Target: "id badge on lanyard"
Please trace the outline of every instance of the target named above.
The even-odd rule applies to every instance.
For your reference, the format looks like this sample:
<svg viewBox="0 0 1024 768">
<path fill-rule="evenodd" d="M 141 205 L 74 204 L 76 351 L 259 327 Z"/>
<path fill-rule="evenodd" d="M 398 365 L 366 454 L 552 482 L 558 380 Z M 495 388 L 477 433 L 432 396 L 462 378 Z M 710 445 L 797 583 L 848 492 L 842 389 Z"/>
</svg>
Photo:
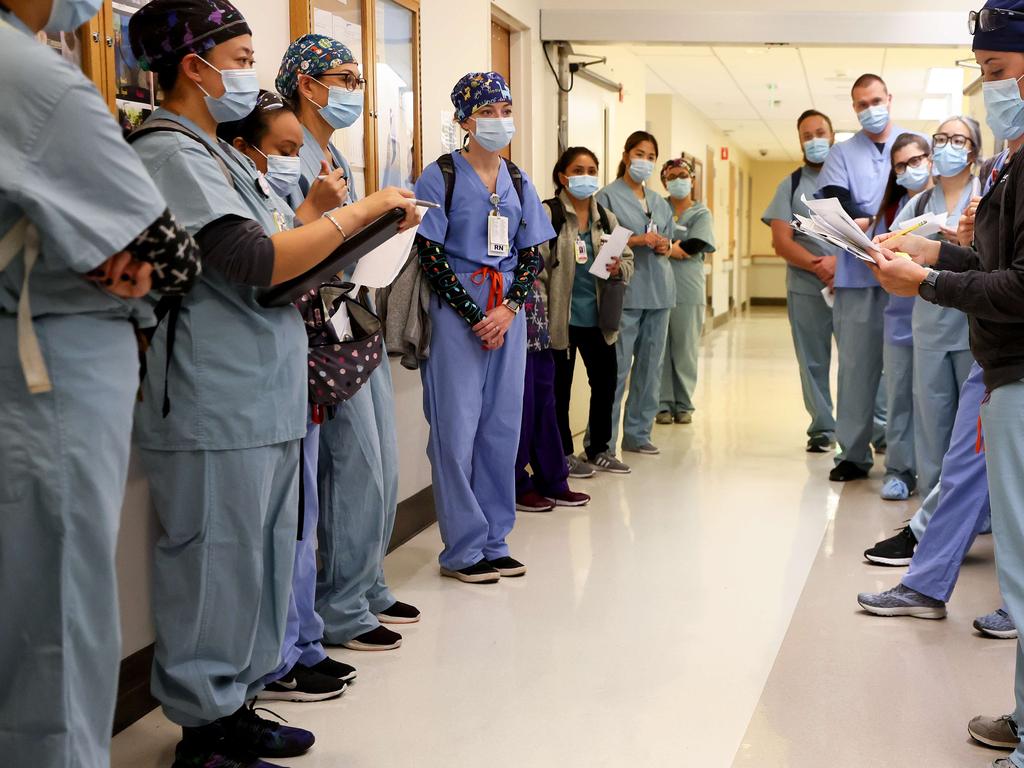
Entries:
<svg viewBox="0 0 1024 768">
<path fill-rule="evenodd" d="M 492 194 L 489 202 L 495 207 L 488 215 L 488 256 L 503 257 L 508 255 L 509 249 L 509 242 L 508 231 L 509 227 L 508 218 L 500 214 L 499 207 L 500 197 L 496 194 Z"/>
<path fill-rule="evenodd" d="M 582 238 L 577 237 L 575 241 L 575 250 L 576 262 L 581 265 L 588 263 L 588 255 L 586 245 Z"/>
<path fill-rule="evenodd" d="M 646 228 L 646 233 L 653 233 L 658 234 L 658 229 L 657 225 L 653 219 L 653 213 L 648 215 L 648 222 Z"/>
</svg>

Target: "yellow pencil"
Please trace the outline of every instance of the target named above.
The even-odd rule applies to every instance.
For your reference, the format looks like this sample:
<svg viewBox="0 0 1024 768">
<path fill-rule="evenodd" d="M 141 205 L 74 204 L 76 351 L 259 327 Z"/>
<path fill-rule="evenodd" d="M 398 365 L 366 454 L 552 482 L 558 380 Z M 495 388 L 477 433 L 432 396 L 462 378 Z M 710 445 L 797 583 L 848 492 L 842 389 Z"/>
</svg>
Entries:
<svg viewBox="0 0 1024 768">
<path fill-rule="evenodd" d="M 923 220 L 911 226 L 892 234 L 890 237 L 886 238 L 887 241 L 891 239 L 901 237 L 911 233 L 927 224 L 928 220 Z"/>
</svg>

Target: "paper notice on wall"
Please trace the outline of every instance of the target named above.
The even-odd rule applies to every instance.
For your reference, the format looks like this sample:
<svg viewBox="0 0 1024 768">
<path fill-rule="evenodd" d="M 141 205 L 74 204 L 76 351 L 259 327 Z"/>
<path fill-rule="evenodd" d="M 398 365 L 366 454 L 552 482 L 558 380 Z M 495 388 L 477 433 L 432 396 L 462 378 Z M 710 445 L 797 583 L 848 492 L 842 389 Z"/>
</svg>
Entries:
<svg viewBox="0 0 1024 768">
<path fill-rule="evenodd" d="M 453 121 L 453 111 L 450 109 L 442 109 L 440 118 L 441 136 L 441 145 L 443 153 L 451 153 L 461 148 L 462 144 L 462 133 L 461 128 Z"/>
<path fill-rule="evenodd" d="M 407 262 L 412 249 L 414 239 L 419 227 L 414 227 L 394 236 L 360 259 L 353 273 L 350 281 L 356 285 L 372 288 L 382 288 L 390 285 L 398 276 Z M 421 206 L 416 209 L 421 218 L 428 209 Z"/>
<path fill-rule="evenodd" d="M 599 278 L 607 280 L 610 276 L 609 267 L 614 259 L 621 257 L 629 238 L 633 233 L 624 227 L 618 225 L 600 249 L 589 272 Z"/>
<path fill-rule="evenodd" d="M 314 33 L 318 35 L 329 36 L 333 36 L 334 32 L 334 17 L 330 12 L 323 9 L 313 8 L 313 22 Z"/>
</svg>

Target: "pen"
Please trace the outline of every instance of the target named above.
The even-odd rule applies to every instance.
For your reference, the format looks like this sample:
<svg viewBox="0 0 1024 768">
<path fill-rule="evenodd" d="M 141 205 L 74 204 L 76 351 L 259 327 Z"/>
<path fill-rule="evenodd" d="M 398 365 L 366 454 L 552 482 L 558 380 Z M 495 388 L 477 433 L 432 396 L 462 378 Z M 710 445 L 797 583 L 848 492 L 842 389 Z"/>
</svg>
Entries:
<svg viewBox="0 0 1024 768">
<path fill-rule="evenodd" d="M 425 207 L 429 209 L 438 209 L 441 207 L 440 204 L 428 201 L 416 199 L 412 202 L 418 207 Z"/>
</svg>

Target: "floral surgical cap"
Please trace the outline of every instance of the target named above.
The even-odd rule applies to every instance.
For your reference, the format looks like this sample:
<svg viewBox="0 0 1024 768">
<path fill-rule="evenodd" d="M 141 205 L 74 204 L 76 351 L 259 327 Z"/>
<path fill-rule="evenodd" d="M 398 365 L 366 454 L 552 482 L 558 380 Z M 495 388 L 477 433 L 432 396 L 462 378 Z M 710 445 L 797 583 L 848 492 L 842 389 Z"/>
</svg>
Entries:
<svg viewBox="0 0 1024 768">
<path fill-rule="evenodd" d="M 357 63 L 349 48 L 334 38 L 321 35 L 307 34 L 292 43 L 284 55 L 278 75 L 275 82 L 278 92 L 287 99 L 293 97 L 298 87 L 298 75 L 303 74 L 315 77 L 345 64 Z"/>
<path fill-rule="evenodd" d="M 478 72 L 467 74 L 457 82 L 451 94 L 451 99 L 454 106 L 456 119 L 461 122 L 473 115 L 479 109 L 488 105 L 503 102 L 512 102 L 512 97 L 510 89 L 502 75 L 496 72 Z"/>
</svg>

